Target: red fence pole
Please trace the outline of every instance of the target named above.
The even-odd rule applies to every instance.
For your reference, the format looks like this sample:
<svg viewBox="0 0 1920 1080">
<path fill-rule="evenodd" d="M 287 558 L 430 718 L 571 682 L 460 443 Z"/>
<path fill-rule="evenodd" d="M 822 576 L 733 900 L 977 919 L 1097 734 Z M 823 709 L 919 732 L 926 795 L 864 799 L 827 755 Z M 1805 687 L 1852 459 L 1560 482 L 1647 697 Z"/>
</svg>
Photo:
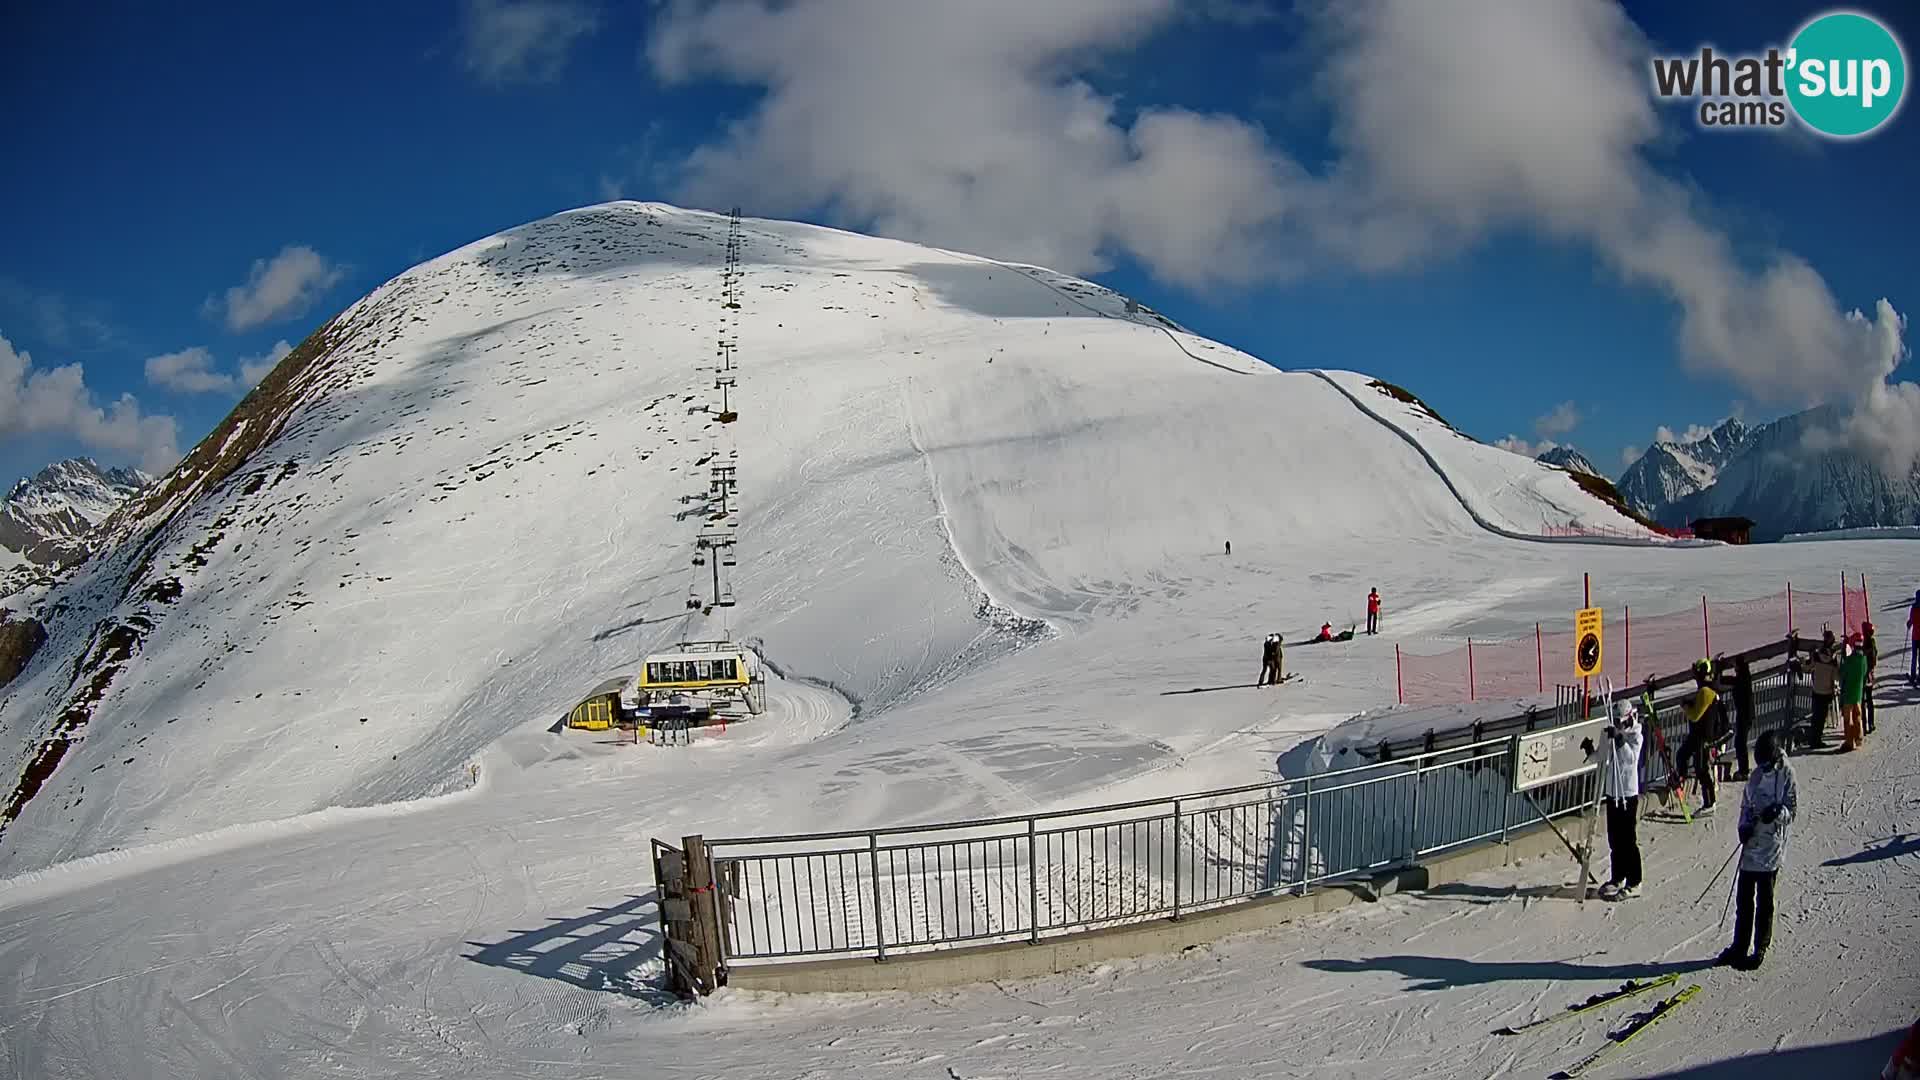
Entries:
<svg viewBox="0 0 1920 1080">
<path fill-rule="evenodd" d="M 1703 637 L 1705 648 L 1704 656 L 1709 659 L 1713 656 L 1711 647 L 1710 628 L 1707 597 L 1703 594 L 1702 601 Z"/>
<path fill-rule="evenodd" d="M 1397 697 L 1400 704 L 1404 705 L 1404 687 L 1402 671 L 1401 652 L 1399 645 L 1395 643 L 1396 671 L 1396 685 Z"/>
<path fill-rule="evenodd" d="M 1540 625 L 1537 621 L 1536 628 L 1537 686 L 1538 692 L 1544 692 L 1544 671 L 1542 638 Z"/>
<path fill-rule="evenodd" d="M 1472 644 L 1472 640 L 1470 636 L 1467 641 L 1467 649 L 1469 684 L 1469 695 L 1470 701 L 1476 700 L 1474 684 L 1474 668 Z"/>
</svg>

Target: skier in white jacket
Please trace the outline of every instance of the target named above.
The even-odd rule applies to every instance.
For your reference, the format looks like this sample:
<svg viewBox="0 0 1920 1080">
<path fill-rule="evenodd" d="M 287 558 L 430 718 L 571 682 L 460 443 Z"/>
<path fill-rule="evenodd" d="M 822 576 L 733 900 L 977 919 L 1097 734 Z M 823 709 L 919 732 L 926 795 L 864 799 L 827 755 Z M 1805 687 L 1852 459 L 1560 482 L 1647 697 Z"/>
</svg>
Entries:
<svg viewBox="0 0 1920 1080">
<path fill-rule="evenodd" d="M 1756 767 L 1744 790 L 1738 827 L 1742 845 L 1737 890 L 1737 910 L 1734 943 L 1720 955 L 1720 962 L 1746 971 L 1761 967 L 1772 936 L 1775 885 L 1791 823 L 1797 811 L 1797 791 L 1793 771 L 1780 752 L 1774 732 L 1768 731 L 1760 736 L 1755 749 Z"/>
<path fill-rule="evenodd" d="M 1637 841 L 1637 821 L 1640 787 L 1640 760 L 1644 736 L 1635 705 L 1626 703 L 1614 723 L 1605 729 L 1603 734 L 1606 751 L 1602 777 L 1610 855 L 1610 879 L 1600 890 L 1600 897 L 1609 900 L 1638 897 L 1642 873 L 1641 856 Z"/>
</svg>

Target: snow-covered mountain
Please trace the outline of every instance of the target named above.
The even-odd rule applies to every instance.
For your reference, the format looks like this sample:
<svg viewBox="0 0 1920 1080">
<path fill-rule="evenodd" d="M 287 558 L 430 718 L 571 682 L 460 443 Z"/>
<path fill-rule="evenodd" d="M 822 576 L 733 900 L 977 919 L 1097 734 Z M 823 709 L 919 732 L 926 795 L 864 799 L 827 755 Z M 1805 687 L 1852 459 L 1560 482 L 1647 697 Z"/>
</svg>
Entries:
<svg viewBox="0 0 1920 1080">
<path fill-rule="evenodd" d="M 1738 418 L 1729 418 L 1701 438 L 1690 441 L 1657 441 L 1622 474 L 1616 485 L 1624 499 L 1639 513 L 1664 522 L 1671 520 L 1667 510 L 1677 502 L 1712 485 L 1721 469 L 1744 449 L 1750 437 L 1750 430 Z"/>
<path fill-rule="evenodd" d="M 110 513 L 154 482 L 150 475 L 132 468 L 105 468 L 88 458 L 76 458 L 53 463 L 31 477 L 19 480 L 0 503 L 0 547 L 25 561 L 46 565 L 69 561 L 83 550 L 80 539 L 106 519 Z"/>
<path fill-rule="evenodd" d="M 1604 475 L 1592 462 L 1577 450 L 1569 446 L 1557 446 L 1536 456 L 1538 461 L 1574 472 L 1600 476 Z"/>
<path fill-rule="evenodd" d="M 1712 486 L 1674 502 L 1665 513 L 1671 523 L 1691 518 L 1738 515 L 1753 519 L 1755 539 L 1775 539 L 1790 533 L 1920 524 L 1920 469 L 1905 477 L 1891 477 L 1875 462 L 1855 450 L 1818 436 L 1838 432 L 1844 418 L 1840 408 L 1824 406 L 1788 416 L 1750 431 L 1739 454 L 1721 468 Z"/>
<path fill-rule="evenodd" d="M 857 706 L 859 737 L 833 741 L 728 795 L 731 810 L 793 825 L 966 811 L 1071 793 L 1164 763 L 1170 747 L 1198 746 L 1263 723 L 1262 707 L 1164 699 L 1152 709 L 1086 710 L 1088 678 L 1165 670 L 1168 643 L 1237 639 L 1248 620 L 1306 627 L 1357 605 L 1397 544 L 1450 581 L 1511 573 L 1518 545 L 1488 532 L 1536 533 L 1543 521 L 1637 528 L 1560 472 L 1458 435 L 1391 388 L 1350 372 L 1287 372 L 1192 333 L 1104 288 L 1049 271 L 804 225 L 618 202 L 569 212 L 488 238 L 404 272 L 314 331 L 174 470 L 109 521 L 107 545 L 43 601 L 48 640 L 0 703 L 0 762 L 15 781 L 0 817 L 0 871 L 19 871 L 107 849 L 321 809 L 406 799 L 466 784 L 469 763 L 512 732 L 543 729 L 591 687 L 672 641 L 729 634 L 752 641 L 790 684 L 770 731 L 822 733 L 821 693 Z M 710 570 L 690 563 L 702 529 L 733 531 L 739 560 L 724 583 L 738 607 L 688 609 L 689 594 L 710 600 Z M 725 775 L 683 767 L 647 781 L 657 799 L 685 777 L 710 805 Z M 713 468 L 735 466 L 739 492 L 726 513 L 710 501 Z M 1408 601 L 1443 590 L 1403 568 Z M 734 421 L 722 424 L 716 383 L 725 379 Z"/>
</svg>

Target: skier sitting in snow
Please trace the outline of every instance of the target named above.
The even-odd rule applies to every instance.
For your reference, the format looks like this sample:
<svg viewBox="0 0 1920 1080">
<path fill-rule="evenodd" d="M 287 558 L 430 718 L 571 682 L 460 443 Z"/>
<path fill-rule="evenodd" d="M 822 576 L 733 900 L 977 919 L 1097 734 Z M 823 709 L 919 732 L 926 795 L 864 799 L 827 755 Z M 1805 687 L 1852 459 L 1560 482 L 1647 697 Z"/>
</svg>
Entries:
<svg viewBox="0 0 1920 1080">
<path fill-rule="evenodd" d="M 1762 732 L 1755 747 L 1755 769 L 1743 792 L 1738 828 L 1741 844 L 1734 943 L 1720 955 L 1719 962 L 1745 971 L 1761 967 L 1772 936 L 1775 885 L 1791 823 L 1797 812 L 1797 790 L 1793 772 L 1779 749 L 1774 732 Z"/>
<path fill-rule="evenodd" d="M 1315 640 L 1318 642 L 1332 642 L 1334 638 L 1330 622 L 1325 622 L 1321 627 L 1318 635 Z"/>
<path fill-rule="evenodd" d="M 1603 778 L 1608 839 L 1611 863 L 1609 880 L 1599 891 L 1603 899 L 1629 899 L 1638 895 L 1641 878 L 1641 858 L 1635 833 L 1639 794 L 1639 763 L 1644 738 L 1636 708 L 1631 702 L 1622 707 L 1617 721 L 1604 729 L 1607 750 Z"/>
</svg>

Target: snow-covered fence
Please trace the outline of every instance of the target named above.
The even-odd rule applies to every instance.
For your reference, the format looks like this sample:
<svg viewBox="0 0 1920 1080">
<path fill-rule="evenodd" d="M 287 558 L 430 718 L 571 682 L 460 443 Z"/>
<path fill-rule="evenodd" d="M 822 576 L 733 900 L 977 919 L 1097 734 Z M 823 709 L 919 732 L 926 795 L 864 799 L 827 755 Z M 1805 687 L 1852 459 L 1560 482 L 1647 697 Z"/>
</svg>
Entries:
<svg viewBox="0 0 1920 1080">
<path fill-rule="evenodd" d="M 1851 580 L 1841 575 L 1841 592 L 1808 592 L 1789 583 L 1782 592 L 1751 600 L 1721 601 L 1703 595 L 1696 606 L 1662 615 L 1636 617 L 1629 606 L 1608 613 L 1603 671 L 1619 686 L 1638 684 L 1646 671 L 1683 669 L 1700 658 L 1740 652 L 1782 639 L 1797 628 L 1805 638 L 1817 639 L 1824 625 L 1839 633 L 1858 630 L 1871 611 L 1864 577 Z M 1533 635 L 1505 641 L 1468 640 L 1464 646 L 1446 653 L 1425 656 L 1397 650 L 1399 699 L 1403 705 L 1437 705 L 1480 700 L 1510 700 L 1546 692 L 1570 666 L 1575 637 L 1571 629 L 1549 631 L 1537 624 Z"/>
</svg>

